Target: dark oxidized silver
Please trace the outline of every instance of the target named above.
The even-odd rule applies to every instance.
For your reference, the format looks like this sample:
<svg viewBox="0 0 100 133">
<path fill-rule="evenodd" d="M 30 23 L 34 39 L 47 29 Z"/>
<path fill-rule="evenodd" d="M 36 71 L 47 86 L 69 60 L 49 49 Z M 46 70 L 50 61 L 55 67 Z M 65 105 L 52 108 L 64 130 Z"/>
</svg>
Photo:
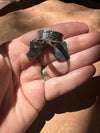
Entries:
<svg viewBox="0 0 100 133">
<path fill-rule="evenodd" d="M 49 45 L 54 48 L 56 57 L 57 57 L 62 60 L 68 60 L 70 57 L 66 50 L 67 46 L 66 42 L 64 41 L 63 40 L 63 34 L 59 32 L 48 30 L 42 30 L 38 31 L 38 34 L 36 38 L 30 42 L 30 47 L 28 52 L 27 53 L 27 57 L 30 58 L 35 58 L 39 56 L 41 52 L 41 48 L 46 45 Z"/>
</svg>

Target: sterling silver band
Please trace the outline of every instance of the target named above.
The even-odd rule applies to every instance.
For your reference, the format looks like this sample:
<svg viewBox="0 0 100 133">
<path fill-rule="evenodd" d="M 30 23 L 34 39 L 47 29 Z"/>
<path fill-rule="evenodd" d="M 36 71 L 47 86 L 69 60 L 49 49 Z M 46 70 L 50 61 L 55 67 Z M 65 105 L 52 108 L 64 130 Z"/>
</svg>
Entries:
<svg viewBox="0 0 100 133">
<path fill-rule="evenodd" d="M 42 76 L 45 81 L 50 79 L 50 78 L 47 72 L 46 68 L 45 66 L 42 70 Z"/>
</svg>

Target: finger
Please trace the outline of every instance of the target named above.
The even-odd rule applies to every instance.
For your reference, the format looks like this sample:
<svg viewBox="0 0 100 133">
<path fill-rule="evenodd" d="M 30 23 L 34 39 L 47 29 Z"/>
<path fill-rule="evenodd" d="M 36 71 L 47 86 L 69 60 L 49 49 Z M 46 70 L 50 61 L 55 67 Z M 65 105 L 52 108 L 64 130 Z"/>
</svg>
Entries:
<svg viewBox="0 0 100 133">
<path fill-rule="evenodd" d="M 51 100 L 57 97 L 75 89 L 87 81 L 92 77 L 95 72 L 95 70 L 94 66 L 90 65 L 88 66 L 86 66 L 79 69 L 75 70 L 71 72 L 66 75 L 58 77 L 52 78 L 51 79 L 46 81 L 45 84 L 45 96 L 46 100 Z"/>
<path fill-rule="evenodd" d="M 67 52 L 71 55 L 75 53 L 79 52 L 91 47 L 96 45 L 99 44 L 100 44 L 100 32 L 93 32 L 95 33 L 91 33 L 80 35 L 66 39 L 65 41 L 67 42 L 67 50 L 68 48 Z M 52 62 L 56 60 L 57 58 L 55 56 L 54 49 L 53 51 L 52 47 L 47 47 L 47 48 L 43 50 L 41 54 L 40 59 L 39 59 L 41 63 L 43 66 L 47 65 Z"/>
<path fill-rule="evenodd" d="M 71 55 L 78 52 L 86 49 L 98 44 L 100 44 L 100 32 L 94 32 L 92 33 L 85 34 L 83 35 L 79 35 L 75 37 L 73 37 L 66 39 L 67 44 L 68 42 L 68 48 L 70 56 Z"/>
<path fill-rule="evenodd" d="M 26 44 L 29 44 L 31 40 L 33 40 L 37 35 L 37 31 L 41 29 L 47 29 L 60 32 L 64 34 L 64 38 L 66 38 L 77 35 L 85 33 L 87 33 L 89 30 L 88 26 L 84 23 L 80 22 L 71 22 L 69 23 L 64 23 L 58 24 L 51 26 L 43 28 L 42 28 L 35 30 L 34 30 L 30 32 L 25 34 L 19 38 L 20 40 Z"/>
<path fill-rule="evenodd" d="M 98 45 L 97 45 L 88 49 L 85 50 L 81 52 L 79 52 L 75 54 L 74 54 L 71 56 L 69 61 L 67 62 L 68 61 L 63 61 L 57 60 L 47 65 L 46 69 L 49 76 L 49 77 L 53 78 L 52 77 L 64 75 L 65 74 L 81 67 L 82 67 L 92 64 L 100 60 L 100 44 Z"/>
</svg>

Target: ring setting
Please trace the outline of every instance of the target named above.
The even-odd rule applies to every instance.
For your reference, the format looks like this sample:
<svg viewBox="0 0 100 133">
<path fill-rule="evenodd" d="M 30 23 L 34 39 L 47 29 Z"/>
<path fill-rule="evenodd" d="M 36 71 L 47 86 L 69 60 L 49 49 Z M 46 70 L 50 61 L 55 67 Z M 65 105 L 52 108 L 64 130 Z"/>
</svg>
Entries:
<svg viewBox="0 0 100 133">
<path fill-rule="evenodd" d="M 67 53 L 66 48 L 67 50 L 67 44 L 64 40 L 63 42 L 63 34 L 59 32 L 55 31 L 47 30 L 39 30 L 36 38 L 30 42 L 30 46 L 29 50 L 26 54 L 28 58 L 34 58 L 38 57 L 41 53 L 41 49 L 43 48 L 47 48 L 43 46 L 45 46 L 48 45 L 52 47 L 54 49 L 56 57 L 61 60 L 65 61 L 69 59 L 70 57 L 71 56 Z M 45 67 L 43 70 L 42 68 L 42 75 L 43 79 L 47 79 L 45 80 L 49 79 L 49 74 L 48 76 L 47 72 Z"/>
</svg>

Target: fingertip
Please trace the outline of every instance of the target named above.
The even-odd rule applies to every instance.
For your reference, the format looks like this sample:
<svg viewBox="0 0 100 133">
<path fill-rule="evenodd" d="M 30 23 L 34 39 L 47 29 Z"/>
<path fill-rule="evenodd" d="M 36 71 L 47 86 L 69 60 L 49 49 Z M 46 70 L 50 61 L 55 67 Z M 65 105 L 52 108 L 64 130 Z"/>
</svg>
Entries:
<svg viewBox="0 0 100 133">
<path fill-rule="evenodd" d="M 65 24 L 66 29 L 65 27 L 66 32 L 64 36 L 64 38 L 66 38 L 78 35 L 82 34 L 87 33 L 89 32 L 89 28 L 87 24 L 82 22 L 70 22 L 68 23 Z"/>
<path fill-rule="evenodd" d="M 82 27 L 82 31 L 84 31 L 86 33 L 90 32 L 89 31 L 89 27 L 86 23 L 82 22 L 76 22 L 80 27 L 81 29 Z"/>
</svg>

